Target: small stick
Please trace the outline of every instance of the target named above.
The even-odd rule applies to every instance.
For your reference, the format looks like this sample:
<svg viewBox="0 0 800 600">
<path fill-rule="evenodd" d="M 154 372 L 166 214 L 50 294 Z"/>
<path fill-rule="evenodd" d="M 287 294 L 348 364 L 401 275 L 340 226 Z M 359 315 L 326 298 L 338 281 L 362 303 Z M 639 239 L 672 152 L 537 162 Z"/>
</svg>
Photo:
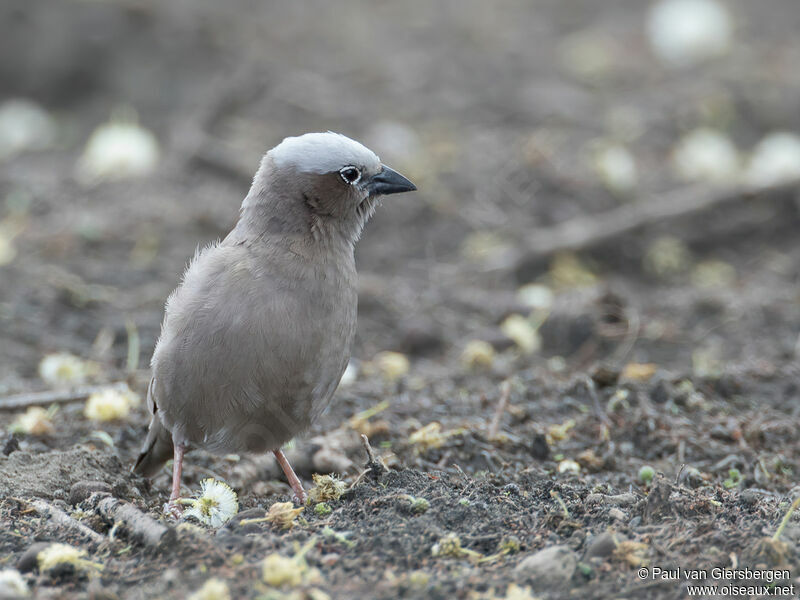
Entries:
<svg viewBox="0 0 800 600">
<path fill-rule="evenodd" d="M 349 486 L 349 490 L 353 489 L 365 478 L 367 474 L 372 473 L 375 478 L 381 473 L 390 471 L 383 462 L 376 458 L 373 450 L 369 442 L 368 437 L 364 434 L 360 434 L 361 442 L 368 459 L 364 469 L 358 476 L 354 482 Z"/>
<path fill-rule="evenodd" d="M 783 518 L 778 528 L 773 536 L 772 540 L 777 542 L 780 538 L 790 519 L 795 510 L 800 506 L 800 496 L 798 496 L 791 505 L 786 513 Z"/>
<path fill-rule="evenodd" d="M 492 440 L 497 437 L 502 417 L 506 410 L 509 401 L 511 390 L 510 382 L 507 380 L 501 384 L 501 393 L 500 398 L 488 430 L 488 439 Z"/>
<path fill-rule="evenodd" d="M 159 522 L 141 511 L 131 504 L 119 500 L 101 492 L 92 494 L 89 500 L 89 504 L 94 507 L 103 518 L 112 523 L 120 522 L 126 527 L 131 538 L 152 549 L 165 550 L 177 542 L 177 535 L 174 528 Z"/>
<path fill-rule="evenodd" d="M 100 544 L 106 541 L 105 537 L 76 520 L 60 509 L 42 500 L 36 500 L 31 503 L 34 509 L 41 515 L 48 518 L 54 525 L 62 527 L 72 532 L 88 539 L 97 544 Z"/>
<path fill-rule="evenodd" d="M 648 226 L 701 213 L 720 206 L 754 196 L 773 194 L 791 190 L 800 185 L 800 177 L 767 185 L 735 185 L 721 188 L 703 185 L 693 185 L 655 196 L 644 202 L 623 205 L 617 208 L 599 214 L 580 216 L 554 226 L 530 233 L 521 245 L 488 266 L 488 270 L 515 268 L 527 262 L 548 257 L 562 251 L 585 249 Z"/>
<path fill-rule="evenodd" d="M 365 434 L 361 434 L 361 441 L 365 451 L 367 453 L 368 459 L 367 467 L 375 469 L 384 472 L 390 471 L 380 458 L 376 458 L 369 442 L 368 438 Z"/>
<path fill-rule="evenodd" d="M 570 515 L 566 504 L 559 494 L 556 490 L 551 490 L 550 495 L 559 505 L 562 511 L 563 515 L 565 519 L 569 519 Z"/>
<path fill-rule="evenodd" d="M 83 386 L 66 390 L 49 390 L 41 392 L 24 393 L 0 398 L 0 410 L 13 410 L 38 405 L 45 405 L 55 403 L 67 403 L 80 401 L 84 400 L 94 393 L 105 390 L 110 388 L 125 391 L 128 389 L 126 384 L 122 383 L 98 386 Z"/>
</svg>

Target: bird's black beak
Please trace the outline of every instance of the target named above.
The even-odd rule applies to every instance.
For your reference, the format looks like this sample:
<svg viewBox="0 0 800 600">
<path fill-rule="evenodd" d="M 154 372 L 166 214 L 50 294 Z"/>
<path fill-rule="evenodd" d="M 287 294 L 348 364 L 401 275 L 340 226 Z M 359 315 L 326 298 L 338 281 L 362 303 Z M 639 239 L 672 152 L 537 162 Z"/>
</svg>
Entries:
<svg viewBox="0 0 800 600">
<path fill-rule="evenodd" d="M 370 196 L 385 195 L 418 190 L 412 182 L 402 175 L 386 165 L 382 165 L 382 170 L 374 176 L 370 178 L 366 186 Z"/>
</svg>

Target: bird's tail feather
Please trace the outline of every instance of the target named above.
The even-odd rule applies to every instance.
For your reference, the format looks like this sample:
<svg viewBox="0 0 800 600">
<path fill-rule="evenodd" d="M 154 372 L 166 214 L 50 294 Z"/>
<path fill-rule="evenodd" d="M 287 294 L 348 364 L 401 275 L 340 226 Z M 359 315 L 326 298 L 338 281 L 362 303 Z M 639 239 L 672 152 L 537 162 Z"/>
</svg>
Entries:
<svg viewBox="0 0 800 600">
<path fill-rule="evenodd" d="M 156 474 L 166 461 L 173 457 L 173 443 L 171 434 L 163 425 L 157 414 L 153 414 L 146 439 L 143 445 L 139 455 L 132 469 L 132 472 L 141 474 L 147 477 L 151 477 Z"/>
</svg>

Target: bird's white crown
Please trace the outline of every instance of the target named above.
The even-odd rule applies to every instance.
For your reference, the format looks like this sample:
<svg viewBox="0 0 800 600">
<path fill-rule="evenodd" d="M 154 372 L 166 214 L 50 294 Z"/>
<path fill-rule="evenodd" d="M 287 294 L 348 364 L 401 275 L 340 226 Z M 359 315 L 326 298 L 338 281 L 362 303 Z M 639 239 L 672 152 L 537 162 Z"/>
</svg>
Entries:
<svg viewBox="0 0 800 600">
<path fill-rule="evenodd" d="M 328 131 L 323 133 L 309 133 L 296 137 L 288 137 L 269 152 L 276 167 L 280 169 L 293 168 L 299 172 L 323 174 L 337 171 L 347 166 L 354 166 L 371 170 L 379 171 L 380 159 L 376 154 L 358 142 L 340 134 Z"/>
</svg>

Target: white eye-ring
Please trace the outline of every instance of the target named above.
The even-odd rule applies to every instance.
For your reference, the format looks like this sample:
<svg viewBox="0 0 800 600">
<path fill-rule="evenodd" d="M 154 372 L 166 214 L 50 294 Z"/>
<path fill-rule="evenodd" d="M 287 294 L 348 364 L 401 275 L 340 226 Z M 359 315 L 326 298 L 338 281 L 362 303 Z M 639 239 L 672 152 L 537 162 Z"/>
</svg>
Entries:
<svg viewBox="0 0 800 600">
<path fill-rule="evenodd" d="M 341 177 L 344 182 L 350 185 L 354 185 L 359 181 L 361 177 L 361 173 L 359 169 L 353 166 L 348 166 L 341 169 L 339 173 Z"/>
</svg>

